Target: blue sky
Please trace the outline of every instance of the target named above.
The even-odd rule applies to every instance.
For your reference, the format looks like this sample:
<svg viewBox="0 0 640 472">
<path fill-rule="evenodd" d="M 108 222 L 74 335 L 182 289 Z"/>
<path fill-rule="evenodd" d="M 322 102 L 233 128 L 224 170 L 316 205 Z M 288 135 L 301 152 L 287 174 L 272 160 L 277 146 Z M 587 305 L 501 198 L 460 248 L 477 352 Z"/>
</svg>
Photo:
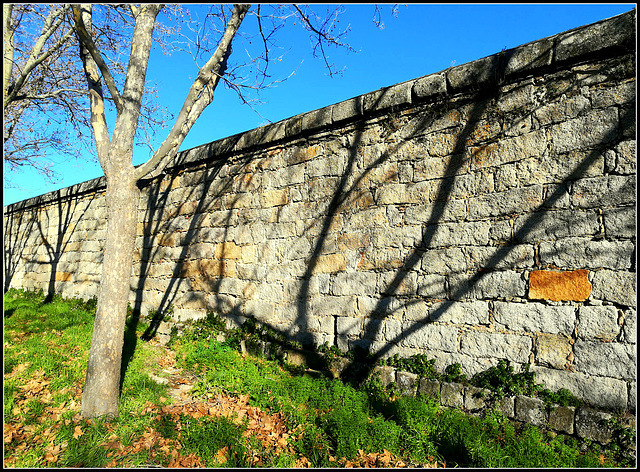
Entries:
<svg viewBox="0 0 640 472">
<path fill-rule="evenodd" d="M 411 4 L 399 6 L 397 17 L 390 15 L 390 6 L 383 7 L 385 28 L 379 29 L 373 24 L 374 6 L 363 4 L 345 5 L 345 12 L 341 17 L 341 25 L 350 25 L 351 30 L 346 40 L 358 53 L 334 49 L 328 50 L 329 59 L 339 69 L 345 68 L 341 76 L 329 77 L 321 59 L 313 58 L 307 37 L 298 30 L 282 31 L 282 45 L 286 54 L 277 71 L 282 78 L 295 69 L 295 74 L 277 87 L 261 92 L 260 98 L 263 103 L 255 108 L 259 114 L 240 102 L 235 93 L 221 87 L 216 92 L 215 99 L 196 123 L 182 145 L 183 150 L 331 104 L 390 85 L 433 73 L 535 40 L 630 11 L 636 4 L 621 4 Z M 13 187 L 4 186 L 4 205 L 79 183 L 103 175 L 99 164 L 91 160 L 79 162 L 52 157 L 56 164 L 54 168 L 61 178 L 53 184 L 35 172 L 27 170 L 12 175 Z M 176 115 L 197 71 L 190 57 L 174 53 L 169 57 L 153 53 L 147 77 L 158 85 L 159 102 Z M 134 165 L 143 162 L 148 158 L 148 151 L 141 149 L 134 152 Z M 158 133 L 156 145 L 160 143 L 169 128 Z"/>
</svg>

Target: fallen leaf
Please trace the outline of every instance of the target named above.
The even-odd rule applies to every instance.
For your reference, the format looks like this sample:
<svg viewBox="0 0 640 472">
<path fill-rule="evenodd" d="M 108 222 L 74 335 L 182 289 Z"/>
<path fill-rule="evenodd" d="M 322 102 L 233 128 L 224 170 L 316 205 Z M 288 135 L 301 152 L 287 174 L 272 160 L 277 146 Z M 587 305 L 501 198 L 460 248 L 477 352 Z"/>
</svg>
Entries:
<svg viewBox="0 0 640 472">
<path fill-rule="evenodd" d="M 79 426 L 75 426 L 73 436 L 74 439 L 77 439 L 84 434 L 81 427 L 78 425 Z"/>
</svg>

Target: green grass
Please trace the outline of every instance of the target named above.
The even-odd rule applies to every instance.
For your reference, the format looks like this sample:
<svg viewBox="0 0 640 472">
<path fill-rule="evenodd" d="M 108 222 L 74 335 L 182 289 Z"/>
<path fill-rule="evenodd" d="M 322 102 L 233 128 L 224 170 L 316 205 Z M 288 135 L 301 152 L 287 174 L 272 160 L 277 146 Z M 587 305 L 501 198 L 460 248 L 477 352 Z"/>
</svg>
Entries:
<svg viewBox="0 0 640 472">
<path fill-rule="evenodd" d="M 180 458 L 183 466 L 222 467 L 248 467 L 257 465 L 250 460 L 259 454 L 261 467 L 292 467 L 303 457 L 314 467 L 334 467 L 361 460 L 364 454 L 391 454 L 409 466 L 446 462 L 447 467 L 591 467 L 631 465 L 592 445 L 587 452 L 581 452 L 581 444 L 572 438 L 544 433 L 531 426 L 519 428 L 495 411 L 482 418 L 468 416 L 459 410 L 442 408 L 432 399 L 420 397 L 397 397 L 383 388 L 375 377 L 358 388 L 333 378 L 315 377 L 274 360 L 244 356 L 237 351 L 238 337 L 230 336 L 227 342 L 216 341 L 211 329 L 222 329 L 222 325 L 197 323 L 184 336 L 171 342 L 179 366 L 192 371 L 200 379 L 192 392 L 201 400 L 215 399 L 217 395 L 248 396 L 249 404 L 268 413 L 281 415 L 290 431 L 287 450 L 267 450 L 251 432 L 247 418 L 242 423 L 223 417 L 163 414 L 162 407 L 172 402 L 165 386 L 153 382 L 147 374 L 162 353 L 156 344 L 141 340 L 147 326 L 130 318 L 126 343 L 133 354 L 124 375 L 119 417 L 108 420 L 81 420 L 79 412 L 96 302 L 55 298 L 48 302 L 43 294 L 11 290 L 5 294 L 4 391 L 5 430 L 15 430 L 14 438 L 5 444 L 5 467 L 133 467 L 153 464 L 167 466 Z"/>
</svg>

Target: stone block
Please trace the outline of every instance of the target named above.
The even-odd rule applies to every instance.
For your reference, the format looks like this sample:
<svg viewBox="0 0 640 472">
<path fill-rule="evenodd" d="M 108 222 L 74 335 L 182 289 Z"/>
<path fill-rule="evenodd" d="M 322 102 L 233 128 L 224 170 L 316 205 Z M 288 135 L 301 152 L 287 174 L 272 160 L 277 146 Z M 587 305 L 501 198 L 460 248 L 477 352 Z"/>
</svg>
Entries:
<svg viewBox="0 0 640 472">
<path fill-rule="evenodd" d="M 399 344 L 404 347 L 427 348 L 449 352 L 457 352 L 459 344 L 458 337 L 458 328 L 450 326 L 440 325 L 434 323 L 404 322 L 402 332 L 403 338 Z"/>
<path fill-rule="evenodd" d="M 604 240 L 595 240 L 588 238 L 575 238 L 571 237 L 556 241 L 540 243 L 539 256 L 541 265 L 551 265 L 563 268 L 570 268 L 579 267 L 590 269 L 606 268 L 611 269 L 628 269 L 632 267 L 635 246 L 633 242 L 628 240 L 618 240 L 614 241 Z"/>
<path fill-rule="evenodd" d="M 478 273 L 466 275 L 460 275 L 456 274 L 449 277 L 449 297 L 454 300 L 467 299 L 482 299 L 518 297 L 524 297 L 526 292 L 526 284 L 522 274 L 517 271 L 505 271 L 479 272 Z"/>
<path fill-rule="evenodd" d="M 576 396 L 583 399 L 593 405 L 597 405 L 604 408 L 616 408 L 627 409 L 627 381 L 606 377 L 599 377 L 578 372 L 565 370 L 552 369 L 540 366 L 535 366 L 531 369 L 536 375 L 536 382 L 541 384 L 552 391 L 557 391 L 564 388 L 568 390 Z"/>
<path fill-rule="evenodd" d="M 334 273 L 346 270 L 346 260 L 344 254 L 328 254 L 326 255 L 322 255 L 312 258 L 309 263 L 313 274 L 326 273 Z"/>
<path fill-rule="evenodd" d="M 476 410 L 482 409 L 486 406 L 484 399 L 488 392 L 487 390 L 471 386 L 466 386 L 464 393 L 464 408 L 471 411 Z"/>
<path fill-rule="evenodd" d="M 554 61 L 561 62 L 575 60 L 581 57 L 610 49 L 616 49 L 622 47 L 635 47 L 635 9 L 634 11 L 589 25 L 571 30 L 558 35 Z"/>
<path fill-rule="evenodd" d="M 572 271 L 563 271 L 541 270 L 531 271 L 529 275 L 529 299 L 540 299 L 556 301 L 565 300 L 582 301 L 588 299 L 591 293 L 592 286 L 588 279 L 589 271 L 582 269 Z"/>
<path fill-rule="evenodd" d="M 601 208 L 611 206 L 625 205 L 627 206 L 635 204 L 636 198 L 636 175 L 610 175 L 578 179 L 572 185 L 571 202 L 575 207 L 584 208 Z"/>
<path fill-rule="evenodd" d="M 394 368 L 390 366 L 375 366 L 372 371 L 372 375 L 379 375 L 380 380 L 383 386 L 386 387 L 396 382 L 396 372 Z"/>
<path fill-rule="evenodd" d="M 509 76 L 522 74 L 528 71 L 533 70 L 550 65 L 552 56 L 553 44 L 552 40 L 546 38 L 540 40 L 528 43 L 508 50 L 504 52 L 503 57 L 505 64 L 505 76 Z"/>
<path fill-rule="evenodd" d="M 600 228 L 599 216 L 597 211 L 593 210 L 589 211 L 572 209 L 570 210 L 548 210 L 540 212 L 530 213 L 519 216 L 514 220 L 513 229 L 515 238 L 519 241 L 534 241 L 555 240 L 566 237 L 585 236 L 592 236 L 598 233 Z"/>
<path fill-rule="evenodd" d="M 575 323 L 575 309 L 570 306 L 549 306 L 539 303 L 517 303 L 496 301 L 494 304 L 494 321 L 498 324 L 512 331 L 522 331 L 530 333 L 548 333 L 555 334 L 559 333 L 572 334 Z"/>
<path fill-rule="evenodd" d="M 497 411 L 501 413 L 508 418 L 514 419 L 515 415 L 515 397 L 505 397 L 498 399 L 494 402 L 493 408 Z"/>
<path fill-rule="evenodd" d="M 618 323 L 618 311 L 616 307 L 612 306 L 581 306 L 578 311 L 578 318 L 577 333 L 578 337 L 587 340 L 595 338 L 605 341 L 612 341 L 617 337 L 620 330 Z"/>
<path fill-rule="evenodd" d="M 413 81 L 412 91 L 414 96 L 418 99 L 423 100 L 432 99 L 436 99 L 446 94 L 446 80 L 445 75 L 441 73 L 437 73 L 422 77 Z"/>
<path fill-rule="evenodd" d="M 529 337 L 510 334 L 471 331 L 463 333 L 461 340 L 461 352 L 469 356 L 486 357 L 490 357 L 498 359 L 505 359 L 512 362 L 523 363 L 528 362 L 531 353 L 532 345 L 532 341 Z"/>
<path fill-rule="evenodd" d="M 441 399 L 440 403 L 444 406 L 451 407 L 464 407 L 464 390 L 465 388 L 463 384 L 458 383 L 442 382 L 440 392 Z"/>
<path fill-rule="evenodd" d="M 363 100 L 361 96 L 359 96 L 336 104 L 332 106 L 332 119 L 334 123 L 340 122 L 355 118 L 363 113 Z"/>
<path fill-rule="evenodd" d="M 551 367 L 555 369 L 564 369 L 568 363 L 568 359 L 572 351 L 572 346 L 568 337 L 563 335 L 541 335 L 536 338 L 535 344 L 536 358 L 536 364 Z"/>
<path fill-rule="evenodd" d="M 612 429 L 606 424 L 613 416 L 607 413 L 598 411 L 590 408 L 579 408 L 576 413 L 575 422 L 575 433 L 582 438 L 596 441 L 602 444 L 606 444 L 610 442 L 612 438 Z"/>
<path fill-rule="evenodd" d="M 563 433 L 570 434 L 570 435 L 574 433 L 575 407 L 555 406 L 549 413 L 548 424 L 549 428 Z"/>
<path fill-rule="evenodd" d="M 457 301 L 445 301 L 432 304 L 428 308 L 429 319 L 432 321 L 438 321 L 443 323 L 466 324 L 475 326 L 489 323 L 489 312 L 488 303 L 484 301 L 461 302 Z"/>
<path fill-rule="evenodd" d="M 411 103 L 411 96 L 412 82 L 404 82 L 369 93 L 362 96 L 364 102 L 363 104 L 364 112 L 367 113 L 383 110 L 390 108 L 393 110 Z"/>
<path fill-rule="evenodd" d="M 548 415 L 543 401 L 539 399 L 519 395 L 515 397 L 515 419 L 535 426 L 541 427 L 546 426 Z"/>
<path fill-rule="evenodd" d="M 479 219 L 489 217 L 502 216 L 525 213 L 529 212 L 539 207 L 542 203 L 542 194 L 543 186 L 539 185 L 512 189 L 501 192 L 489 194 L 469 199 L 469 217 L 472 219 Z"/>
<path fill-rule="evenodd" d="M 591 375 L 618 378 L 630 380 L 635 379 L 636 375 L 636 352 L 635 345 L 629 345 L 615 342 L 589 341 L 578 339 L 574 344 L 575 364 L 578 371 Z"/>
<path fill-rule="evenodd" d="M 636 234 L 636 210 L 632 207 L 621 207 L 603 210 L 604 219 L 605 235 L 609 238 L 633 238 Z"/>
<path fill-rule="evenodd" d="M 592 297 L 593 299 L 609 301 L 632 307 L 636 307 L 636 273 L 632 272 L 608 270 L 599 270 L 594 272 L 592 282 L 593 286 Z"/>
<path fill-rule="evenodd" d="M 418 388 L 418 392 L 423 395 L 434 398 L 440 399 L 440 382 L 436 380 L 421 378 L 419 382 Z"/>
<path fill-rule="evenodd" d="M 411 372 L 398 371 L 396 374 L 396 384 L 398 388 L 403 395 L 408 395 L 413 396 L 416 394 L 418 385 L 419 377 L 417 374 L 409 373 Z"/>
</svg>

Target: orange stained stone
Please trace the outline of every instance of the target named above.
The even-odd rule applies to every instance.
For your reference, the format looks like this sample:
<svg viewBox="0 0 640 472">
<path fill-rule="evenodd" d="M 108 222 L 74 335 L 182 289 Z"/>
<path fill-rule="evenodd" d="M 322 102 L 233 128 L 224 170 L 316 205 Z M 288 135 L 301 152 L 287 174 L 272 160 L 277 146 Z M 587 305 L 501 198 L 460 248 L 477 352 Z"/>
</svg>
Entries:
<svg viewBox="0 0 640 472">
<path fill-rule="evenodd" d="M 554 301 L 582 301 L 587 299 L 591 292 L 592 286 L 588 279 L 588 275 L 589 271 L 584 269 L 570 271 L 538 270 L 531 272 L 529 278 L 529 299 L 542 299 Z"/>
</svg>

